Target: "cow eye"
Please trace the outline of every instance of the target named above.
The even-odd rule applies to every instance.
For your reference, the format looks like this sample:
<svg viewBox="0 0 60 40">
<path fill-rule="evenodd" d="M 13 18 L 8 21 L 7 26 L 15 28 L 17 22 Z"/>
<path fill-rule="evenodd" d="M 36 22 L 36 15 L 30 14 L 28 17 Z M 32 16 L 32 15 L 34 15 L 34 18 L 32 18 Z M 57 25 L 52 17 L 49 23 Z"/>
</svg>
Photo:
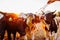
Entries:
<svg viewBox="0 0 60 40">
<path fill-rule="evenodd" d="M 0 18 L 1 20 L 4 16 L 4 15 L 0 13 Z"/>
</svg>

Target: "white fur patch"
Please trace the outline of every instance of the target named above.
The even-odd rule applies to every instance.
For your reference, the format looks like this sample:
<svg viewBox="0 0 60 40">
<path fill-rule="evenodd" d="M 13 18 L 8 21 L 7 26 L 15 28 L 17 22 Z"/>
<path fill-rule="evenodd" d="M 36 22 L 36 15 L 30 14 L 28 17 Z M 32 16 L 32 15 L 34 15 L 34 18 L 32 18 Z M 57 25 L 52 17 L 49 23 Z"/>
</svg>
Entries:
<svg viewBox="0 0 60 40">
<path fill-rule="evenodd" d="M 1 19 L 5 16 L 3 14 L 0 14 L 0 19 Z"/>
</svg>

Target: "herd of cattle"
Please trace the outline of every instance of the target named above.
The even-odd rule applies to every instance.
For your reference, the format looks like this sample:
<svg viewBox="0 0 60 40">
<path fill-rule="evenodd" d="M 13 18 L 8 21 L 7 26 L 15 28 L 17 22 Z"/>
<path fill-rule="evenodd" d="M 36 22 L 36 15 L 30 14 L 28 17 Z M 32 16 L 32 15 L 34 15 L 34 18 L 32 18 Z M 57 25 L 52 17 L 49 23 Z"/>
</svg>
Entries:
<svg viewBox="0 0 60 40">
<path fill-rule="evenodd" d="M 1 15 L 0 20 L 0 40 L 3 40 L 4 38 L 5 30 L 7 30 L 8 38 L 8 40 L 11 40 L 11 33 L 13 33 L 14 37 L 13 35 L 13 40 L 15 40 L 16 33 L 17 31 L 20 35 L 20 37 L 21 39 L 19 40 L 57 40 L 57 37 L 55 35 L 56 35 L 59 28 L 60 28 L 59 25 L 60 19 L 58 18 L 56 18 L 56 14 L 55 13 L 54 15 L 55 11 L 54 12 L 50 12 L 45 14 L 43 14 L 40 16 L 37 15 L 32 13 L 24 14 L 24 16 L 20 15 L 20 16 L 16 14 L 12 13 L 8 13 L 2 12 L 0 10 L 0 15 L 1 13 L 0 17 Z M 52 36 L 54 32 L 54 38 Z M 21 38 L 22 37 L 24 36 L 24 38 Z M 1 16 L 2 14 L 4 16 Z"/>
</svg>

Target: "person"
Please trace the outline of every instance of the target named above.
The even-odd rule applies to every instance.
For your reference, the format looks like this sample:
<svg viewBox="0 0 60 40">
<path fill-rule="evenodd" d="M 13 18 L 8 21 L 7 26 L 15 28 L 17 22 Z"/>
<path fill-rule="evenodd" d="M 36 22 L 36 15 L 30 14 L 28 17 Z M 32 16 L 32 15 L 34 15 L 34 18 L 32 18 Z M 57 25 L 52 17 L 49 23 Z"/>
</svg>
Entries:
<svg viewBox="0 0 60 40">
<path fill-rule="evenodd" d="M 50 0 L 46 3 L 48 4 L 52 3 L 56 1 L 60 1 L 60 0 Z"/>
</svg>

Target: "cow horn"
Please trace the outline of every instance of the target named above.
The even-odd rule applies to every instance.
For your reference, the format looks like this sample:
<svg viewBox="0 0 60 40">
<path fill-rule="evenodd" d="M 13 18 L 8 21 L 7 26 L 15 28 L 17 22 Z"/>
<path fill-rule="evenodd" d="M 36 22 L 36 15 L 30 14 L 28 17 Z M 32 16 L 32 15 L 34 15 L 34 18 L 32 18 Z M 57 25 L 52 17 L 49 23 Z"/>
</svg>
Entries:
<svg viewBox="0 0 60 40">
<path fill-rule="evenodd" d="M 0 14 L 6 15 L 6 13 L 5 13 L 1 11 L 0 10 Z"/>
<path fill-rule="evenodd" d="M 3 13 L 1 10 L 0 13 L 4 14 Z"/>
<path fill-rule="evenodd" d="M 44 12 L 44 11 L 41 10 L 43 14 L 42 15 L 46 14 Z"/>
</svg>

